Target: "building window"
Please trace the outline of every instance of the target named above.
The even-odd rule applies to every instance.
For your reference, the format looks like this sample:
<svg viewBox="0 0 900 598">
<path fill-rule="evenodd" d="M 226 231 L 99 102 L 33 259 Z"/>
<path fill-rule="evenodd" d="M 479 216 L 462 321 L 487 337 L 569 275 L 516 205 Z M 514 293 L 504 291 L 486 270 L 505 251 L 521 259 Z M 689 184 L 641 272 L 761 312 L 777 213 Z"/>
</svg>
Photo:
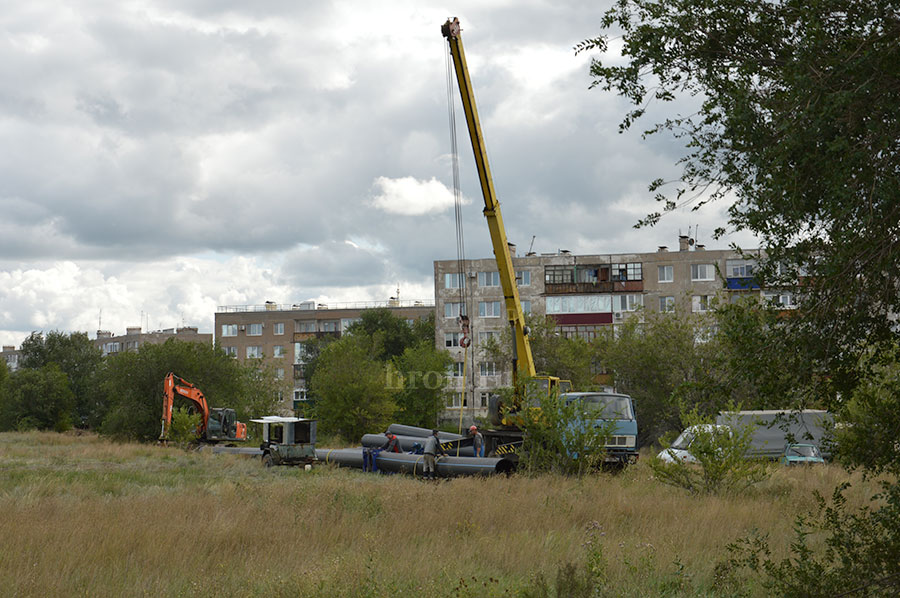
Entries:
<svg viewBox="0 0 900 598">
<path fill-rule="evenodd" d="M 464 362 L 455 362 L 448 365 L 447 375 L 453 377 L 462 377 L 464 373 Z"/>
<path fill-rule="evenodd" d="M 340 321 L 322 321 L 321 324 L 321 328 L 323 332 L 339 332 Z"/>
<path fill-rule="evenodd" d="M 797 307 L 797 303 L 791 292 L 764 292 L 764 298 L 769 305 L 771 306 L 783 308 L 793 308 Z"/>
<path fill-rule="evenodd" d="M 666 265 L 662 266 L 658 266 L 658 283 L 666 283 L 673 282 L 674 278 L 672 265 Z"/>
<path fill-rule="evenodd" d="M 496 287 L 500 286 L 500 281 L 499 272 L 493 271 L 495 272 L 478 272 L 478 286 L 483 287 Z"/>
<path fill-rule="evenodd" d="M 609 313 L 612 311 L 611 296 L 607 295 L 593 294 L 594 295 L 571 295 L 549 296 L 545 298 L 546 314 L 565 313 Z"/>
<path fill-rule="evenodd" d="M 316 322 L 313 320 L 307 320 L 303 321 L 295 321 L 294 331 L 297 333 L 312 333 L 316 332 Z"/>
<path fill-rule="evenodd" d="M 628 263 L 626 264 L 611 264 L 611 277 L 612 281 L 638 281 L 642 280 L 642 263 Z"/>
<path fill-rule="evenodd" d="M 484 408 L 488 407 L 489 396 L 489 392 L 481 392 L 480 395 L 480 408 Z"/>
<path fill-rule="evenodd" d="M 444 318 L 455 318 L 461 315 L 466 315 L 466 306 L 464 302 L 448 302 L 444 304 Z"/>
<path fill-rule="evenodd" d="M 284 346 L 282 345 L 277 345 L 273 346 L 273 357 L 276 358 L 283 358 L 284 356 Z"/>
<path fill-rule="evenodd" d="M 478 340 L 479 344 L 483 344 L 487 342 L 491 339 L 495 339 L 499 343 L 499 331 L 482 331 L 478 333 Z"/>
<path fill-rule="evenodd" d="M 283 335 L 284 333 L 284 323 L 275 323 L 274 326 L 273 334 L 278 335 Z"/>
<path fill-rule="evenodd" d="M 276 379 L 281 380 L 283 380 L 285 372 L 284 368 L 276 368 L 275 375 L 276 375 Z"/>
<path fill-rule="evenodd" d="M 715 280 L 714 264 L 691 264 L 691 281 L 711 281 Z"/>
<path fill-rule="evenodd" d="M 248 359 L 253 358 L 262 358 L 263 355 L 262 346 L 248 346 L 246 349 L 246 356 Z"/>
<path fill-rule="evenodd" d="M 233 346 L 227 346 L 223 347 L 224 350 L 226 355 L 236 358 L 237 356 L 237 347 Z"/>
<path fill-rule="evenodd" d="M 692 297 L 692 312 L 699 313 L 709 311 L 710 307 L 710 296 L 706 295 L 696 295 Z"/>
<path fill-rule="evenodd" d="M 463 401 L 463 396 L 461 392 L 450 393 L 450 407 L 458 408 L 462 405 Z"/>
<path fill-rule="evenodd" d="M 262 323 L 256 323 L 254 324 L 249 324 L 247 327 L 247 336 L 262 336 Z"/>
<path fill-rule="evenodd" d="M 574 283 L 574 268 L 571 266 L 546 266 L 544 271 L 545 277 L 545 283 L 551 284 Z"/>
<path fill-rule="evenodd" d="M 659 299 L 659 312 L 675 312 L 675 300 L 674 296 L 660 296 Z"/>
<path fill-rule="evenodd" d="M 518 286 L 530 286 L 531 282 L 531 271 L 527 270 L 516 272 L 516 282 Z"/>
<path fill-rule="evenodd" d="M 529 300 L 523 300 L 520 302 L 522 307 L 523 312 L 527 314 L 532 312 L 531 311 L 531 301 Z"/>
<path fill-rule="evenodd" d="M 306 343 L 298 342 L 294 344 L 294 364 L 305 364 L 310 356 L 310 353 L 307 347 Z"/>
<path fill-rule="evenodd" d="M 726 260 L 726 272 L 728 277 L 735 278 L 748 278 L 753 276 L 756 264 L 756 260 Z"/>
<path fill-rule="evenodd" d="M 445 340 L 445 347 L 460 347 L 459 342 L 462 335 L 458 332 L 453 332 L 444 334 Z"/>
<path fill-rule="evenodd" d="M 639 294 L 630 294 L 626 295 L 614 295 L 612 299 L 613 301 L 613 311 L 635 311 L 643 306 L 643 296 Z"/>
<path fill-rule="evenodd" d="M 221 334 L 222 337 L 233 337 L 237 336 L 238 328 L 237 324 L 223 324 L 221 328 L 222 331 Z"/>
<path fill-rule="evenodd" d="M 479 364 L 480 376 L 496 376 L 500 373 L 496 363 L 494 362 L 480 362 Z"/>
<path fill-rule="evenodd" d="M 479 317 L 500 317 L 501 315 L 500 301 L 489 301 L 487 302 L 479 302 Z"/>
<path fill-rule="evenodd" d="M 445 288 L 450 289 L 454 289 L 465 288 L 465 275 L 462 273 L 446 273 L 445 276 Z"/>
<path fill-rule="evenodd" d="M 557 329 L 562 336 L 566 338 L 582 338 L 589 341 L 592 340 L 598 336 L 603 328 L 603 325 L 566 325 L 557 327 Z"/>
</svg>

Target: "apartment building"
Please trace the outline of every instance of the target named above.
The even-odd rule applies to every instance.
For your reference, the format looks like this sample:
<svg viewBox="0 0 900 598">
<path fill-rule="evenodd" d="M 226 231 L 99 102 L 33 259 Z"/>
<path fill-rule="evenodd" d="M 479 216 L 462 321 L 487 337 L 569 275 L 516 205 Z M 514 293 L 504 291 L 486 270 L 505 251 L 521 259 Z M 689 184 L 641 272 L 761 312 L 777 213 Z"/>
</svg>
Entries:
<svg viewBox="0 0 900 598">
<path fill-rule="evenodd" d="M 111 331 L 98 330 L 96 338 L 93 342 L 102 352 L 103 356 L 128 351 L 136 351 L 144 344 L 162 344 L 172 338 L 187 342 L 212 343 L 214 336 L 210 333 L 200 333 L 197 327 L 172 328 L 143 333 L 141 326 L 127 327 L 125 335 L 114 336 Z"/>
<path fill-rule="evenodd" d="M 0 357 L 6 364 L 9 372 L 17 370 L 19 366 L 19 362 L 21 354 L 19 350 L 16 349 L 14 345 L 2 345 L 2 353 L 0 353 Z"/>
<path fill-rule="evenodd" d="M 622 324 L 632 317 L 642 317 L 643 312 L 706 312 L 718 301 L 732 300 L 739 296 L 762 293 L 753 278 L 755 262 L 731 250 L 710 250 L 686 236 L 680 236 L 677 252 L 661 246 L 655 252 L 594 255 L 575 255 L 565 251 L 549 254 L 515 255 L 515 247 L 510 245 L 523 311 L 549 315 L 556 320 L 559 333 L 568 337 L 578 336 L 591 340 L 602 330 Z M 489 259 L 466 260 L 461 272 L 457 260 L 434 261 L 434 274 L 436 310 L 436 346 L 449 350 L 455 361 L 450 373 L 452 398 L 448 413 L 458 414 L 461 407 L 468 418 L 487 415 L 488 396 L 494 388 L 511 385 L 511 373 L 507 364 L 488 362 L 478 348 L 491 336 L 497 337 L 508 324 L 496 261 Z M 460 346 L 461 334 L 458 316 L 469 311 L 471 348 L 467 352 Z M 791 305 L 791 296 L 784 294 L 763 293 L 786 307 Z"/>
<path fill-rule="evenodd" d="M 352 324 L 359 320 L 364 309 L 387 308 L 397 316 L 412 321 L 425 317 L 434 312 L 434 302 L 392 300 L 382 302 L 331 303 L 325 304 L 310 301 L 285 305 L 268 302 L 262 305 L 219 306 L 215 315 L 215 339 L 227 353 L 240 360 L 262 359 L 273 365 L 277 378 L 286 381 L 285 386 L 291 388 L 291 395 L 284 397 L 284 408 L 297 410 L 307 398 L 307 387 L 304 368 L 306 361 L 305 343 L 314 338 L 332 337 L 337 338 Z"/>
</svg>

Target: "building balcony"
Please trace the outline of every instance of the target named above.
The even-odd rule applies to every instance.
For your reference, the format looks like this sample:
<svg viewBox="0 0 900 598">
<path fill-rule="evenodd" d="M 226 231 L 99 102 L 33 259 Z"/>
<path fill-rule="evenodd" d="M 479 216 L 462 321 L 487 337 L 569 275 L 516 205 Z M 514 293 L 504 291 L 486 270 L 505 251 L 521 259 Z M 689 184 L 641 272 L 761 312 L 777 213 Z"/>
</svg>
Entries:
<svg viewBox="0 0 900 598">
<path fill-rule="evenodd" d="M 643 280 L 636 280 L 634 281 L 609 281 L 566 283 L 545 283 L 545 295 L 574 294 L 609 293 L 620 292 L 643 292 Z"/>
</svg>

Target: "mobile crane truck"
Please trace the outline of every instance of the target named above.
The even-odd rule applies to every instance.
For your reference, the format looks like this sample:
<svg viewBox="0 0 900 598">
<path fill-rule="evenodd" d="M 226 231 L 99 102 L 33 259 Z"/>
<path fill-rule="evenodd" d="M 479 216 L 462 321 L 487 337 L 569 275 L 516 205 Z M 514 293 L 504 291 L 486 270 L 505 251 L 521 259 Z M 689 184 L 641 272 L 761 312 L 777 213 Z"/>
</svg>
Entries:
<svg viewBox="0 0 900 598">
<path fill-rule="evenodd" d="M 197 437 L 200 442 L 213 443 L 224 441 L 246 440 L 247 436 L 246 424 L 237 421 L 235 410 L 228 408 L 209 408 L 205 395 L 193 384 L 170 372 L 164 379 L 164 384 L 162 418 L 162 427 L 159 440 L 164 442 L 168 440 L 171 424 L 173 407 L 176 397 L 181 397 L 191 402 L 193 408 L 200 414 L 201 420 L 197 430 Z"/>
<path fill-rule="evenodd" d="M 509 323 L 513 337 L 512 368 L 514 395 L 511 405 L 505 405 L 495 396 L 489 400 L 489 418 L 495 429 L 482 431 L 486 445 L 486 453 L 492 455 L 515 454 L 523 439 L 521 411 L 528 407 L 521 382 L 526 381 L 529 386 L 535 386 L 543 393 L 559 392 L 567 403 L 577 402 L 597 426 L 607 426 L 611 433 L 606 446 L 607 460 L 623 464 L 637 460 L 637 425 L 631 398 L 626 395 L 599 392 L 583 393 L 567 393 L 571 383 L 553 376 L 537 376 L 528 337 L 528 332 L 515 278 L 515 273 L 504 227 L 498 198 L 495 191 L 460 33 L 461 29 L 458 18 L 446 20 L 440 30 L 448 42 L 465 115 L 485 205 L 483 212 L 488 224 Z M 462 322 L 464 334 L 468 332 L 468 321 Z"/>
</svg>

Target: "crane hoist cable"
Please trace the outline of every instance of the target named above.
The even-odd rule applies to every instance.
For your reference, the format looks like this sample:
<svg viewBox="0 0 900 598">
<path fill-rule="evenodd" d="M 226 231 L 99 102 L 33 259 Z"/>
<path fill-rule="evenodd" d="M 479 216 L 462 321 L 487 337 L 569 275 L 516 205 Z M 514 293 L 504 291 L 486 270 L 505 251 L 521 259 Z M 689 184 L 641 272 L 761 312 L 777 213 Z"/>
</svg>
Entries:
<svg viewBox="0 0 900 598">
<path fill-rule="evenodd" d="M 451 145 L 451 157 L 457 254 L 457 284 L 459 291 L 459 300 L 457 314 L 461 332 L 459 344 L 464 350 L 463 356 L 462 389 L 459 407 L 459 427 L 462 434 L 462 418 L 465 402 L 465 397 L 467 389 L 468 351 L 471 344 L 468 311 L 468 299 L 471 292 L 466 281 L 467 277 L 465 269 L 465 249 L 462 204 L 462 197 L 460 185 L 458 148 L 456 130 L 454 65 L 449 51 L 445 54 L 447 93 L 448 117 Z"/>
</svg>

